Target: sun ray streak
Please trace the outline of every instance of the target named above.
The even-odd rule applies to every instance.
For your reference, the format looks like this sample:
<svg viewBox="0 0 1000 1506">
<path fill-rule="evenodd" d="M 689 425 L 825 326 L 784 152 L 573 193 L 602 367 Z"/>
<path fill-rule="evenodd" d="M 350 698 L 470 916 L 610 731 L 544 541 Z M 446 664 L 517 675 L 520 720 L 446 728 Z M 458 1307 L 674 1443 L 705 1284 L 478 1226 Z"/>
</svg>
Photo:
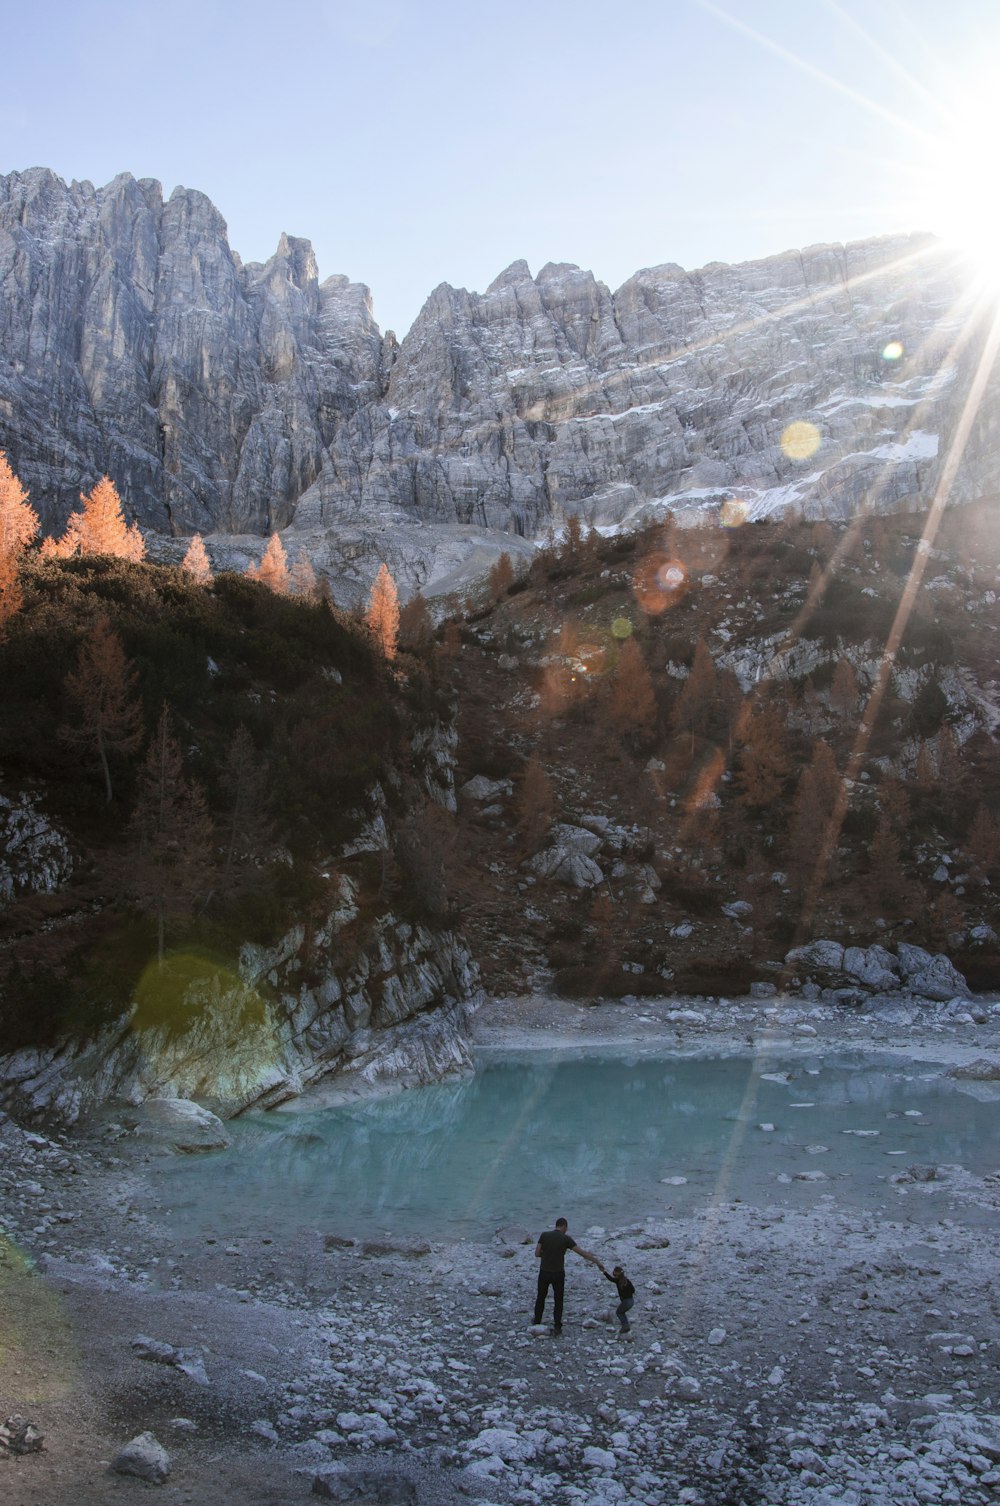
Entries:
<svg viewBox="0 0 1000 1506">
<path fill-rule="evenodd" d="M 929 133 L 869 98 L 796 54 L 708 0 L 696 0 L 700 7 L 736 31 L 744 35 L 810 77 L 814 78 L 859 106 L 900 130 L 928 143 L 932 139 Z"/>
<path fill-rule="evenodd" d="M 808 933 L 822 887 L 833 856 L 849 803 L 851 785 L 860 771 L 884 697 L 889 685 L 897 654 L 924 574 L 931 549 L 989 379 L 995 365 L 1000 344 L 1000 309 L 998 305 L 967 394 L 939 479 L 924 528 L 881 657 L 875 681 L 861 717 L 856 737 L 825 838 L 821 845 L 800 914 L 794 945 L 798 945 Z"/>
</svg>

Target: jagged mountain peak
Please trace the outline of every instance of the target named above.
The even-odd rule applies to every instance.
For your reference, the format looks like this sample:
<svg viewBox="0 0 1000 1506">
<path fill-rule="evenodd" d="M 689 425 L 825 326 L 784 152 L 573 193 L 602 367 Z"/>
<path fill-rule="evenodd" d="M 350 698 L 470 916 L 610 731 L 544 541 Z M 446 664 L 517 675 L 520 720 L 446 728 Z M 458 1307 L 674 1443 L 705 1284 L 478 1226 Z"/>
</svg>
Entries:
<svg viewBox="0 0 1000 1506">
<path fill-rule="evenodd" d="M 715 518 L 728 502 L 755 518 L 790 509 L 817 516 L 917 506 L 931 494 L 977 357 L 978 339 L 955 341 L 967 314 L 959 268 L 929 237 L 905 236 L 807 248 L 736 266 L 715 263 L 690 273 L 670 262 L 640 270 L 614 291 L 571 262 L 547 262 L 534 277 L 526 261 L 513 262 L 481 294 L 439 283 L 401 344 L 381 337 L 366 287 L 335 274 L 321 283 L 310 241 L 284 232 L 268 262 L 243 265 L 229 245 L 225 220 L 204 193 L 178 186 L 164 203 L 159 183 L 124 173 L 99 190 L 38 168 L 0 178 L 0 439 L 48 526 L 59 526 L 85 486 L 107 471 L 146 531 L 256 536 L 286 527 L 346 599 L 362 589 L 382 558 L 395 565 L 405 589 L 454 580 L 457 561 L 494 557 L 510 535 L 532 538 L 573 512 L 611 526 L 671 509 L 688 518 Z M 982 494 L 996 468 L 996 439 L 976 420 L 954 488 L 958 500 Z M 786 454 L 781 437 L 792 422 L 808 422 L 818 437 L 813 455 Z"/>
</svg>

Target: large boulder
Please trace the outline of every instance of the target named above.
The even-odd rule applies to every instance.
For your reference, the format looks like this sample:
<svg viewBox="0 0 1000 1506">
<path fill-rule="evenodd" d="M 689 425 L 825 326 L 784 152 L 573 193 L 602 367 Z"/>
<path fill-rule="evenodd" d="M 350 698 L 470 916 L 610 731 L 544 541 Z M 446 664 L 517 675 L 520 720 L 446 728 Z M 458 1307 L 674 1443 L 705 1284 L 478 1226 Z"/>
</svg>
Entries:
<svg viewBox="0 0 1000 1506">
<path fill-rule="evenodd" d="M 970 997 L 971 991 L 964 977 L 943 954 L 933 955 L 915 944 L 899 943 L 897 950 L 905 987 L 912 993 L 934 1001 L 946 1002 L 955 997 Z"/>
<path fill-rule="evenodd" d="M 229 1148 L 231 1138 L 219 1116 L 191 1100 L 178 1097 L 152 1097 L 131 1112 L 130 1116 L 140 1134 L 180 1153 L 187 1154 Z"/>
<path fill-rule="evenodd" d="M 851 947 L 844 948 L 843 971 L 856 978 L 867 987 L 876 991 L 890 991 L 899 988 L 899 969 L 895 958 L 883 947 L 877 944 L 866 949 Z"/>
<path fill-rule="evenodd" d="M 163 1484 L 171 1473 L 171 1464 L 168 1454 L 152 1433 L 147 1431 L 136 1436 L 123 1448 L 112 1462 L 110 1468 L 115 1473 L 134 1476 L 155 1484 Z"/>
<path fill-rule="evenodd" d="M 786 954 L 785 961 L 786 965 L 804 971 L 814 970 L 839 972 L 843 970 L 844 948 L 840 943 L 828 940 L 819 940 L 793 949 Z"/>
<path fill-rule="evenodd" d="M 550 879 L 578 889 L 595 888 L 603 882 L 604 874 L 599 865 L 583 852 L 560 846 L 547 849 L 530 860 L 528 867 L 540 877 Z"/>
</svg>

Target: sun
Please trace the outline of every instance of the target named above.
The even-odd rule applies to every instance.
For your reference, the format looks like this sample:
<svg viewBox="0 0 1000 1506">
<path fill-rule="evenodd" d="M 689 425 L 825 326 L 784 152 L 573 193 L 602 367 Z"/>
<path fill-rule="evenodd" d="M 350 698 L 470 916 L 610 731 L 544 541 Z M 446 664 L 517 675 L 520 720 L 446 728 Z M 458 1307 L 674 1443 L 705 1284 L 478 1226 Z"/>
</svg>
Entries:
<svg viewBox="0 0 1000 1506">
<path fill-rule="evenodd" d="M 1000 79 L 995 76 L 968 85 L 965 97 L 948 114 L 929 151 L 922 196 L 927 204 L 927 221 L 948 244 L 967 256 L 978 279 L 995 290 L 1000 290 L 1000 196 L 997 185 L 1000 156 Z"/>
</svg>

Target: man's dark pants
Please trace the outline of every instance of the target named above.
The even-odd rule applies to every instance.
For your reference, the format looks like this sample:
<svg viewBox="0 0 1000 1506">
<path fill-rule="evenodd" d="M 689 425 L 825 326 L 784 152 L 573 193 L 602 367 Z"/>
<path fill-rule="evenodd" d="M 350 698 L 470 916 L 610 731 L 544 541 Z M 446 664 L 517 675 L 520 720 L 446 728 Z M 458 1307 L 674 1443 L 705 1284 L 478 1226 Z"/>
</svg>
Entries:
<svg viewBox="0 0 1000 1506">
<path fill-rule="evenodd" d="M 565 1272 L 539 1270 L 537 1294 L 534 1312 L 534 1324 L 538 1326 L 542 1322 L 546 1298 L 550 1286 L 553 1292 L 554 1304 L 553 1322 L 556 1328 L 561 1327 L 562 1322 L 565 1279 Z"/>
</svg>

